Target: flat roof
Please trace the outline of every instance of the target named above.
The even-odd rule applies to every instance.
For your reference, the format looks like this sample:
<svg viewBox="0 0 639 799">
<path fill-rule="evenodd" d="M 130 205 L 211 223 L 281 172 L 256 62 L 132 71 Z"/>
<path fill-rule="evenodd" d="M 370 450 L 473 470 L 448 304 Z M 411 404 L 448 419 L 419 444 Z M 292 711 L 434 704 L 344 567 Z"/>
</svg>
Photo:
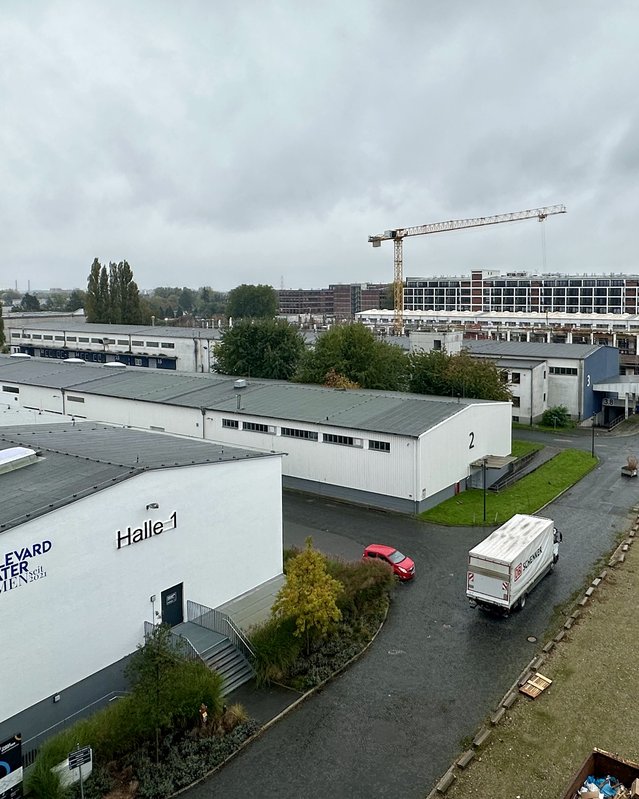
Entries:
<svg viewBox="0 0 639 799">
<path fill-rule="evenodd" d="M 99 423 L 82 421 L 77 423 L 35 424 L 0 427 L 0 450 L 21 446 L 38 452 L 37 462 L 4 474 L 0 474 L 0 533 L 27 521 L 146 471 L 165 468 L 238 461 L 261 457 L 273 457 L 272 453 L 264 453 L 187 437 L 117 427 Z"/>
<path fill-rule="evenodd" d="M 540 359 L 556 358 L 575 359 L 584 359 L 602 347 L 602 345 L 554 343 L 523 342 L 484 340 L 469 340 L 464 340 L 464 346 L 471 354 L 484 355 L 495 357 L 521 356 Z"/>
<path fill-rule="evenodd" d="M 183 406 L 238 415 L 265 417 L 300 423 L 306 423 L 415 437 L 460 412 L 468 405 L 484 404 L 488 401 L 371 390 L 340 390 L 317 385 L 298 384 L 281 381 L 246 379 L 246 388 L 234 388 L 237 377 L 216 374 L 178 373 L 161 370 L 137 369 L 112 370 L 104 366 L 87 364 L 67 364 L 47 359 L 12 360 L 9 356 L 0 356 L 0 382 L 44 386 L 82 393 Z"/>
</svg>

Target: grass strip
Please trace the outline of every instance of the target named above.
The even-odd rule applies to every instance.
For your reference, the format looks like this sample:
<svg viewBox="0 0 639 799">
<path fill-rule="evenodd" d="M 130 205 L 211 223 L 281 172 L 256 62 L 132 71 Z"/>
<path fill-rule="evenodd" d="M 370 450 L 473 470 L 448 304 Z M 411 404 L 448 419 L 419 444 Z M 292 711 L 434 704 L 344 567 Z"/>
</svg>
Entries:
<svg viewBox="0 0 639 799">
<path fill-rule="evenodd" d="M 566 449 L 512 486 L 498 493 L 486 491 L 486 522 L 483 513 L 484 491 L 476 489 L 470 489 L 441 503 L 437 506 L 420 514 L 422 520 L 439 524 L 455 526 L 501 524 L 516 513 L 532 514 L 551 501 L 586 475 L 597 465 L 598 460 L 584 450 Z"/>
<path fill-rule="evenodd" d="M 536 452 L 544 448 L 544 444 L 529 441 L 519 440 L 512 440 L 512 450 L 511 454 L 516 458 L 520 458 L 533 452 Z"/>
</svg>

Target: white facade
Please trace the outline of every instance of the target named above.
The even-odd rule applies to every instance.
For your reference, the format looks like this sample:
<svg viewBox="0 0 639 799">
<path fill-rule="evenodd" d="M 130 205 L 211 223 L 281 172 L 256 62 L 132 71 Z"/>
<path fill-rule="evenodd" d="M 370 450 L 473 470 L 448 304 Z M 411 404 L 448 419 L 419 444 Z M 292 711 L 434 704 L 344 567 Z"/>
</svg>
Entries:
<svg viewBox="0 0 639 799">
<path fill-rule="evenodd" d="M 213 608 L 282 573 L 281 503 L 279 458 L 250 458 L 246 460 L 151 470 L 0 533 L 0 606 L 3 622 L 3 640 L 12 644 L 0 647 L 0 673 L 6 675 L 19 670 L 20 674 L 0 696 L 0 717 L 6 719 L 82 680 L 133 652 L 143 639 L 144 621 L 152 621 L 162 592 L 182 583 L 184 602 L 189 599 Z M 157 533 L 134 543 L 126 543 L 145 523 Z M 25 482 L 32 478 L 36 465 L 21 470 Z"/>
<path fill-rule="evenodd" d="M 55 360 L 63 360 L 69 357 L 79 357 L 88 362 L 99 363 L 122 362 L 126 365 L 133 366 L 192 372 L 208 373 L 214 370 L 215 362 L 214 350 L 215 344 L 220 338 L 220 331 L 209 328 L 190 328 L 124 325 L 103 325 L 83 322 L 28 319 L 17 325 L 13 321 L 5 335 L 12 353 L 25 352 L 36 357 L 49 357 Z"/>
<path fill-rule="evenodd" d="M 460 330 L 421 330 L 417 331 L 411 331 L 409 336 L 410 346 L 410 353 L 415 352 L 446 351 L 449 355 L 459 354 L 463 346 L 463 332 Z"/>
</svg>

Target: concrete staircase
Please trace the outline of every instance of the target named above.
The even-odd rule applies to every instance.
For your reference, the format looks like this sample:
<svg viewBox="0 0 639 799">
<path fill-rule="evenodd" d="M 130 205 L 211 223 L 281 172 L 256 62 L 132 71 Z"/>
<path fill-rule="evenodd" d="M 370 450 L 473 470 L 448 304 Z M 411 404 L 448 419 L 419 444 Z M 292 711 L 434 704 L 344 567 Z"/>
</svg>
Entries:
<svg viewBox="0 0 639 799">
<path fill-rule="evenodd" d="M 208 667 L 221 675 L 223 682 L 222 695 L 226 696 L 253 677 L 255 672 L 246 657 L 231 643 L 229 639 L 225 638 L 200 654 L 201 658 Z"/>
</svg>

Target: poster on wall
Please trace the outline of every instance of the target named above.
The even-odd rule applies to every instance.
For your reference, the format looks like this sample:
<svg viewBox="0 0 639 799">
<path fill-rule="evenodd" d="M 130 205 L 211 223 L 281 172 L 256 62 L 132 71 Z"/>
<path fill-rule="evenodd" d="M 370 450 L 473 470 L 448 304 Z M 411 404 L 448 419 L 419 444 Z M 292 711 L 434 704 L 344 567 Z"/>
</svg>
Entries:
<svg viewBox="0 0 639 799">
<path fill-rule="evenodd" d="M 0 799 L 20 799 L 23 795 L 22 788 L 23 774 L 21 744 L 21 734 L 17 733 L 16 735 L 0 743 Z"/>
</svg>

